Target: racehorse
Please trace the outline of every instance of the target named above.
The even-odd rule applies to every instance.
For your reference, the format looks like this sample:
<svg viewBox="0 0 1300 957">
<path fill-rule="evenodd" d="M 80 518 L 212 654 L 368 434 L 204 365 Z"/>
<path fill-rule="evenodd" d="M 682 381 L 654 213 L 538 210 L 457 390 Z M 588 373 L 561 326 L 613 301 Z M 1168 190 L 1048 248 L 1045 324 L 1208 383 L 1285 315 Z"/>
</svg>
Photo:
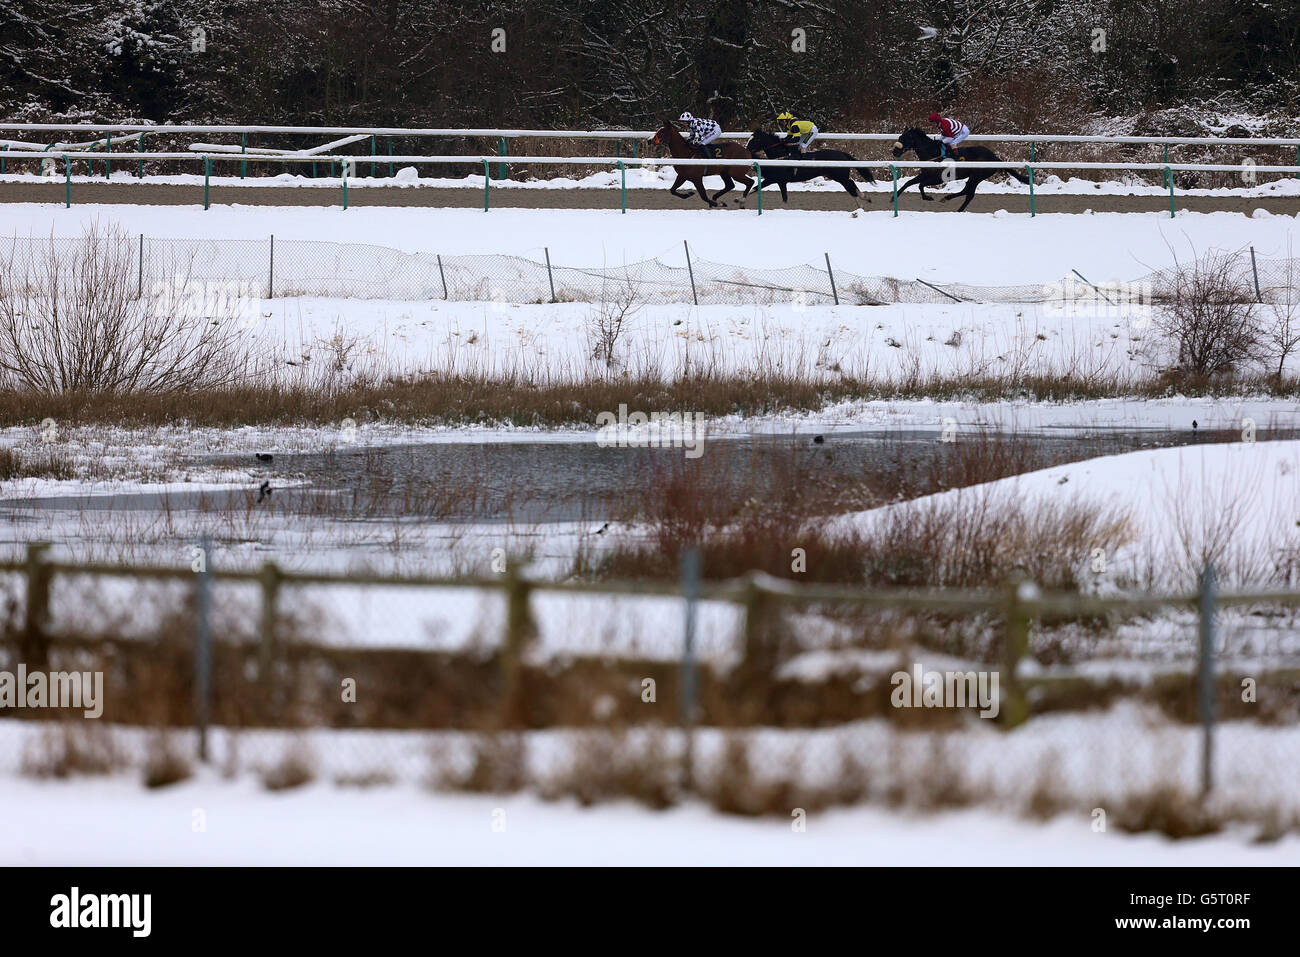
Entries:
<svg viewBox="0 0 1300 957">
<path fill-rule="evenodd" d="M 676 192 L 684 182 L 691 182 L 700 198 L 711 207 L 718 206 L 718 198 L 735 188 L 735 180 L 742 182 L 745 188 L 741 198 L 742 203 L 753 187 L 753 180 L 748 173 L 750 155 L 736 143 L 716 143 L 721 157 L 743 159 L 745 163 L 738 165 L 701 166 L 697 165 L 674 167 L 677 177 L 669 192 L 679 198 L 689 198 L 690 194 Z M 704 158 L 701 152 L 686 141 L 669 121 L 665 120 L 663 125 L 650 140 L 651 144 L 666 146 L 674 158 Z M 725 187 L 710 198 L 703 184 L 705 176 L 721 176 Z"/>
<path fill-rule="evenodd" d="M 962 196 L 966 197 L 957 211 L 964 211 L 971 201 L 979 184 L 997 173 L 1005 172 L 1022 183 L 1029 184 L 1029 179 L 1018 171 L 1010 169 L 991 169 L 969 166 L 967 161 L 978 160 L 1001 162 L 1000 158 L 985 146 L 968 146 L 954 150 L 954 163 L 947 169 L 925 169 L 900 187 L 899 194 L 911 185 L 916 184 L 923 200 L 932 202 L 933 198 L 923 192 L 926 186 L 935 186 L 958 179 L 967 179 L 967 184 L 963 190 L 943 196 L 945 202 Z M 914 151 L 920 161 L 934 161 L 940 158 L 940 144 L 918 128 L 908 128 L 900 135 L 893 148 L 893 157 L 898 160 L 908 150 Z"/>
<path fill-rule="evenodd" d="M 791 182 L 802 182 L 818 177 L 824 177 L 839 183 L 853 198 L 870 202 L 870 198 L 861 193 L 851 176 L 853 169 L 848 167 L 770 167 L 761 185 L 778 184 L 784 202 L 788 201 L 787 184 Z M 836 150 L 823 149 L 801 154 L 790 144 L 775 134 L 756 128 L 745 146 L 752 156 L 762 151 L 769 159 L 799 159 L 833 161 L 857 161 L 851 154 Z M 861 167 L 856 170 L 869 184 L 876 181 L 869 167 Z"/>
</svg>

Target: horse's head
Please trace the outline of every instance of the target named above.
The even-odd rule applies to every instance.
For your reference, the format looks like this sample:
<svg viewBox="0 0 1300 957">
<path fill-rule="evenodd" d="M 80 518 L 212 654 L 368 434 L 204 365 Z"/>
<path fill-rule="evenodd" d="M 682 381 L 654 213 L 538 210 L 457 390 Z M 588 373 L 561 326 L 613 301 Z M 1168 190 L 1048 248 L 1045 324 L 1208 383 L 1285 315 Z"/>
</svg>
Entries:
<svg viewBox="0 0 1300 957">
<path fill-rule="evenodd" d="M 676 132 L 670 120 L 664 120 L 663 124 L 655 133 L 648 142 L 654 145 L 664 146 L 670 142 L 671 136 L 670 134 Z"/>
<path fill-rule="evenodd" d="M 929 139 L 919 128 L 906 128 L 899 136 L 893 145 L 893 157 L 898 160 L 906 151 L 917 149 L 918 139 Z"/>
<path fill-rule="evenodd" d="M 775 138 L 772 134 L 765 131 L 760 128 L 756 128 L 752 132 L 750 139 L 746 143 L 746 149 L 749 153 L 754 154 L 765 149 L 772 144 Z"/>
</svg>

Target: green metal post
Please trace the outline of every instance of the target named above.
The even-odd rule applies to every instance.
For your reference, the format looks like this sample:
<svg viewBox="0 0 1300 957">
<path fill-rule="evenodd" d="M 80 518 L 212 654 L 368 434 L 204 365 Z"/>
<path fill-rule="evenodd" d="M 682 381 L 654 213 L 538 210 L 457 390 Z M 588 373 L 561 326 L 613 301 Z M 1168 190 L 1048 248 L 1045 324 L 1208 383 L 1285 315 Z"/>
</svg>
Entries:
<svg viewBox="0 0 1300 957">
<path fill-rule="evenodd" d="M 483 160 L 485 179 L 484 202 L 484 212 L 489 211 L 490 205 L 490 172 L 488 159 Z"/>
<path fill-rule="evenodd" d="M 70 159 L 67 154 L 64 154 L 65 164 L 65 208 L 70 208 L 71 204 L 71 195 L 70 191 L 71 181 L 71 170 Z"/>
<path fill-rule="evenodd" d="M 137 152 L 144 153 L 144 143 L 145 133 L 141 132 L 138 139 Z M 137 176 L 138 180 L 143 178 L 143 157 L 140 157 L 138 163 Z"/>
<path fill-rule="evenodd" d="M 1297 147 L 1296 158 L 1296 163 L 1297 167 L 1300 167 L 1300 147 Z M 1300 171 L 1296 171 L 1298 172 L 1295 174 L 1296 178 L 1300 178 Z"/>
<path fill-rule="evenodd" d="M 616 151 L 616 158 L 621 158 L 621 141 L 616 139 L 615 141 Z"/>
<path fill-rule="evenodd" d="M 317 170 L 317 164 L 314 160 L 311 165 L 312 173 L 312 178 L 317 178 L 318 175 Z"/>
<path fill-rule="evenodd" d="M 1168 163 L 1169 157 L 1169 144 L 1163 144 L 1163 162 Z"/>
<path fill-rule="evenodd" d="M 246 133 L 241 133 L 241 154 L 246 154 Z M 241 179 L 246 177 L 247 167 L 247 161 L 241 161 L 241 168 L 240 175 Z"/>
<path fill-rule="evenodd" d="M 508 156 L 508 138 L 502 137 L 499 142 L 499 156 Z M 505 163 L 498 163 L 498 178 L 503 179 L 507 178 L 508 174 L 507 167 Z"/>
<path fill-rule="evenodd" d="M 632 144 L 633 149 L 632 152 L 633 158 L 638 158 L 638 139 L 633 139 Z M 1298 150 L 1298 157 L 1300 157 L 1300 150 Z M 1300 165 L 1300 161 L 1298 161 L 1298 165 Z"/>
<path fill-rule="evenodd" d="M 210 209 L 209 194 L 211 162 L 210 157 L 204 156 L 205 170 L 204 197 L 204 210 Z"/>
<path fill-rule="evenodd" d="M 347 180 L 349 163 L 345 160 L 342 164 L 343 209 L 347 211 L 348 205 L 348 182 Z"/>
<path fill-rule="evenodd" d="M 110 179 L 110 162 L 109 155 L 111 154 L 112 140 L 111 133 L 108 133 L 106 139 L 106 157 L 104 163 L 105 179 Z"/>
<path fill-rule="evenodd" d="M 1172 171 L 1168 166 L 1165 170 L 1166 181 L 1169 189 L 1170 197 L 1170 214 L 1171 218 L 1175 218 L 1175 206 L 1174 185 Z"/>
<path fill-rule="evenodd" d="M 1030 199 L 1031 219 L 1036 215 L 1034 181 L 1034 169 L 1032 165 L 1027 165 L 1030 195 Z"/>
<path fill-rule="evenodd" d="M 626 214 L 626 169 L 625 164 L 620 159 L 617 165 L 620 170 L 621 182 L 621 213 Z"/>
<path fill-rule="evenodd" d="M 892 180 L 893 186 L 893 215 L 896 219 L 898 215 L 898 170 L 896 166 L 891 165 Z"/>
<path fill-rule="evenodd" d="M 756 173 L 757 195 L 757 201 L 758 215 L 761 215 L 763 210 L 762 197 L 762 181 L 761 164 L 757 162 L 754 163 Z"/>
<path fill-rule="evenodd" d="M 370 138 L 371 142 L 371 154 L 373 158 L 377 153 L 377 140 L 376 136 L 372 134 Z M 376 164 L 372 161 L 370 165 L 371 173 L 371 177 L 374 178 L 376 174 Z"/>
<path fill-rule="evenodd" d="M 5 158 L 0 154 L 0 174 L 3 174 L 5 171 Z M 9 150 L 7 144 L 0 146 L 0 152 Z"/>
</svg>

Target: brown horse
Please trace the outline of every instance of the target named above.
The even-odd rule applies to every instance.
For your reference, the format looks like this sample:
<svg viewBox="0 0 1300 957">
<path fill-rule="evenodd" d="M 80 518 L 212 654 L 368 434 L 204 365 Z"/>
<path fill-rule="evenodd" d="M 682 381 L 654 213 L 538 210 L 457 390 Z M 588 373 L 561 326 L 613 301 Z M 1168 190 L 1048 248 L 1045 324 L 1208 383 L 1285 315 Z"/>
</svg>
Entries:
<svg viewBox="0 0 1300 957">
<path fill-rule="evenodd" d="M 721 157 L 738 159 L 746 161 L 734 166 L 730 165 L 704 166 L 695 165 L 674 167 L 677 177 L 669 191 L 679 198 L 689 198 L 690 194 L 676 192 L 684 182 L 691 182 L 700 198 L 711 207 L 718 206 L 718 198 L 735 188 L 735 180 L 742 182 L 746 188 L 741 198 L 742 203 L 753 187 L 753 179 L 747 174 L 753 162 L 749 153 L 740 144 L 716 142 Z M 649 141 L 655 145 L 667 146 L 672 157 L 683 158 L 704 158 L 697 148 L 687 143 L 670 121 L 665 120 L 664 124 Z M 703 184 L 704 176 L 721 176 L 725 187 L 710 198 Z"/>
</svg>

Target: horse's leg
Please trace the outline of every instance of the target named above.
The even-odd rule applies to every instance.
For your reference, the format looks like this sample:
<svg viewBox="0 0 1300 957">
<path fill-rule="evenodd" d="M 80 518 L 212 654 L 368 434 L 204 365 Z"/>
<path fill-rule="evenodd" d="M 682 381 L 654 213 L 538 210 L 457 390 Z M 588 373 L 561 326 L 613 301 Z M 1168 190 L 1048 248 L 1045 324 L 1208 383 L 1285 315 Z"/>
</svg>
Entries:
<svg viewBox="0 0 1300 957">
<path fill-rule="evenodd" d="M 968 179 L 967 185 L 964 191 L 966 198 L 958 209 L 958 212 L 964 211 L 974 197 L 977 186 L 988 176 L 975 177 L 973 176 Z"/>
<path fill-rule="evenodd" d="M 723 180 L 725 187 L 712 197 L 715 202 L 724 194 L 734 189 L 735 183 L 730 174 L 725 171 L 720 171 L 719 174 Z"/>
<path fill-rule="evenodd" d="M 788 202 L 787 181 L 781 179 L 778 183 L 783 202 L 784 203 Z"/>
<path fill-rule="evenodd" d="M 686 179 L 683 175 L 679 173 L 669 191 L 670 193 L 678 198 L 688 199 L 690 197 L 690 193 L 682 193 L 676 192 Z"/>
<path fill-rule="evenodd" d="M 707 191 L 703 183 L 703 176 L 697 176 L 692 182 L 700 198 L 711 207 L 716 207 L 717 205 L 709 196 Z"/>
<path fill-rule="evenodd" d="M 742 201 L 748 197 L 754 186 L 754 181 L 752 177 L 743 174 L 739 174 L 735 177 L 740 180 L 740 182 L 744 184 L 744 191 L 741 198 Z"/>
<path fill-rule="evenodd" d="M 921 175 L 918 175 L 904 183 L 898 190 L 898 194 L 900 195 L 908 188 L 916 184 L 920 190 Z"/>
</svg>

